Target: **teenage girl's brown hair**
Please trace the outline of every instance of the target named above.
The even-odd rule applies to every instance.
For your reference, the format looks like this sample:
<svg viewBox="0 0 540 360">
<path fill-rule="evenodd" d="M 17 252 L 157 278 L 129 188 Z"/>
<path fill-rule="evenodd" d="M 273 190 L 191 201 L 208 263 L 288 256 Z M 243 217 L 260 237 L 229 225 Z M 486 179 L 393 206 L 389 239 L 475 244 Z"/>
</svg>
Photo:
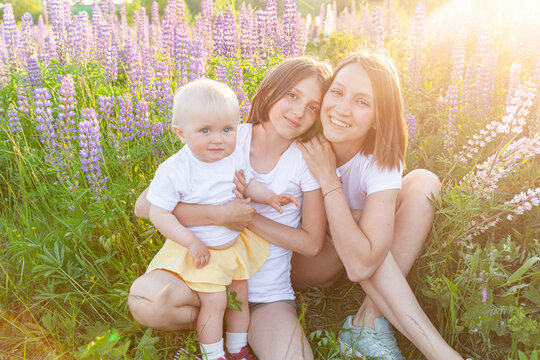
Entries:
<svg viewBox="0 0 540 360">
<path fill-rule="evenodd" d="M 341 69 L 350 64 L 359 64 L 366 72 L 370 79 L 374 98 L 375 114 L 375 129 L 371 129 L 364 141 L 360 151 L 365 154 L 373 154 L 374 158 L 381 167 L 388 168 L 404 167 L 408 135 L 404 114 L 398 72 L 391 58 L 385 55 L 365 52 L 358 52 L 349 55 L 339 63 L 334 72 L 331 82 Z"/>
<path fill-rule="evenodd" d="M 252 100 L 250 112 L 247 118 L 246 123 L 259 124 L 268 121 L 268 114 L 272 106 L 283 97 L 299 82 L 305 79 L 313 77 L 317 79 L 320 83 L 322 89 L 324 84 L 331 75 L 331 70 L 330 65 L 324 62 L 320 62 L 312 58 L 306 57 L 295 57 L 284 61 L 269 72 L 259 86 L 257 91 Z M 302 140 L 307 140 L 315 134 L 315 125 L 317 122 L 302 136 Z M 321 99 L 324 93 L 321 95 Z"/>
</svg>

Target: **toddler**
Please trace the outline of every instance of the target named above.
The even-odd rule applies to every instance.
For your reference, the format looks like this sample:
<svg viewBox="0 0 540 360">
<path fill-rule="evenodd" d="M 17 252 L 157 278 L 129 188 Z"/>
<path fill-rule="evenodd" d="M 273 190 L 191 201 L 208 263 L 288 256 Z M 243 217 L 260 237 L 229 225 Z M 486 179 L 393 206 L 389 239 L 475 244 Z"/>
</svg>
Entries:
<svg viewBox="0 0 540 360">
<path fill-rule="evenodd" d="M 247 332 L 249 324 L 249 315 L 247 293 L 247 279 L 265 263 L 270 244 L 247 228 L 240 233 L 221 226 L 203 226 L 183 227 L 172 213 L 178 202 L 217 205 L 227 203 L 235 198 L 234 172 L 246 168 L 244 156 L 239 151 L 235 151 L 237 138 L 236 131 L 239 120 L 239 105 L 235 93 L 225 85 L 209 79 L 200 79 L 183 86 L 174 97 L 172 124 L 173 131 L 180 138 L 184 145 L 180 151 L 163 162 L 158 168 L 149 188 L 147 198 L 151 204 L 149 217 L 156 228 L 168 239 L 149 265 L 147 272 L 157 269 L 169 271 L 182 278 L 189 287 L 198 293 L 201 305 L 197 322 L 197 330 L 202 354 L 207 360 L 225 359 L 222 334 L 223 320 L 225 316 L 228 357 L 232 359 L 243 358 L 247 353 Z M 249 172 L 245 172 L 247 186 L 243 195 L 256 202 L 270 205 L 281 213 L 281 205 L 298 202 L 293 196 L 285 194 L 277 195 L 254 180 Z M 227 309 L 227 299 L 226 288 L 237 293 L 237 299 L 242 302 L 241 311 Z"/>
</svg>

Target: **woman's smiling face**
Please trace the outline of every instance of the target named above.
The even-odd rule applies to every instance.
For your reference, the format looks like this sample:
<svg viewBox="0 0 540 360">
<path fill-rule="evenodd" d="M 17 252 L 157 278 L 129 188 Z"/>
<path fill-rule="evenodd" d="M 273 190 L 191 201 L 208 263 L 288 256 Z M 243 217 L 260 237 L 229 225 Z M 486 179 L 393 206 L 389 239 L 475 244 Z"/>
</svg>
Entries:
<svg viewBox="0 0 540 360">
<path fill-rule="evenodd" d="M 278 134 L 285 139 L 294 139 L 304 134 L 315 122 L 319 113 L 322 87 L 318 79 L 314 77 L 310 77 L 300 81 L 296 84 L 279 100 L 271 107 L 268 116 L 269 121 L 273 126 Z"/>
<path fill-rule="evenodd" d="M 375 105 L 372 86 L 368 75 L 361 65 L 354 63 L 345 66 L 338 72 L 324 97 L 321 108 L 321 120 L 325 137 L 334 144 L 348 144 L 352 147 L 358 150 L 369 131 L 375 128 Z"/>
</svg>

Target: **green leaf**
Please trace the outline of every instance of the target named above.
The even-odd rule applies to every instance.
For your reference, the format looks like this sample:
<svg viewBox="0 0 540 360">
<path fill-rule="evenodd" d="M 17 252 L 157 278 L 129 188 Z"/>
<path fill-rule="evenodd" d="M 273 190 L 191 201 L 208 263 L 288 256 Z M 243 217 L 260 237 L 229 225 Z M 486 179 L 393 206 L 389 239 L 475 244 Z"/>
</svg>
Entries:
<svg viewBox="0 0 540 360">
<path fill-rule="evenodd" d="M 540 260 L 540 257 L 532 257 L 527 260 L 522 266 L 507 279 L 506 285 L 510 284 L 520 279 L 523 274 L 539 260 Z"/>
<path fill-rule="evenodd" d="M 234 310 L 238 311 L 242 311 L 241 305 L 242 307 L 242 302 L 236 299 L 237 292 L 227 290 L 227 307 Z"/>
</svg>

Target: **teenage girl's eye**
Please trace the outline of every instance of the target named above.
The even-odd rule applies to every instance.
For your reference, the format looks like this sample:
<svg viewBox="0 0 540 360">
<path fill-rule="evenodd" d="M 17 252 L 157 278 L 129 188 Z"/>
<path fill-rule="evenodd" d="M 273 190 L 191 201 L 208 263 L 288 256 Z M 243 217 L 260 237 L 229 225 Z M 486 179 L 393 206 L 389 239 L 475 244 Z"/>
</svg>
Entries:
<svg viewBox="0 0 540 360">
<path fill-rule="evenodd" d="M 357 102 L 359 105 L 364 106 L 369 106 L 369 102 L 366 100 L 362 99 L 358 99 Z"/>
<path fill-rule="evenodd" d="M 297 95 L 293 92 L 289 92 L 287 95 L 288 97 L 292 99 L 296 99 L 297 97 Z"/>
<path fill-rule="evenodd" d="M 209 129 L 208 128 L 204 128 L 199 131 L 204 134 L 205 134 L 209 133 Z"/>
<path fill-rule="evenodd" d="M 311 110 L 313 112 L 318 112 L 319 110 L 320 109 L 316 106 L 312 105 L 308 107 L 310 111 Z"/>
<path fill-rule="evenodd" d="M 331 89 L 330 92 L 335 95 L 339 95 L 338 96 L 342 94 L 342 91 L 339 89 Z"/>
</svg>

